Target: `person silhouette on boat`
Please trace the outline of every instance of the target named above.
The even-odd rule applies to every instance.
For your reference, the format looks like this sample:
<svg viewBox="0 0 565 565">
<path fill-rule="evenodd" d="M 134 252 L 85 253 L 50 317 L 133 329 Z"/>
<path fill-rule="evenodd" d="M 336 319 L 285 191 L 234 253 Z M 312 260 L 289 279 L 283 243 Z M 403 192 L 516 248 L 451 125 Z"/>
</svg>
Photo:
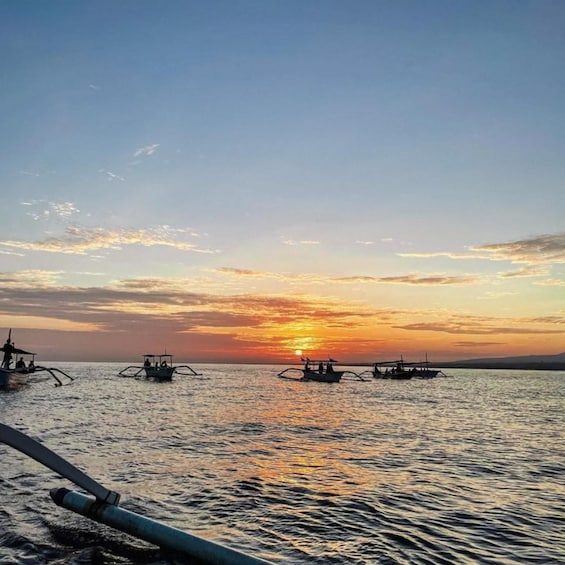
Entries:
<svg viewBox="0 0 565 565">
<path fill-rule="evenodd" d="M 23 358 L 24 357 L 20 357 L 16 363 L 15 367 L 19 369 L 25 368 L 26 366 L 25 362 Z"/>
<path fill-rule="evenodd" d="M 10 336 L 9 336 L 1 350 L 5 352 L 4 353 L 2 364 L 2 368 L 9 369 L 12 361 L 12 353 L 15 352 L 15 344 L 11 342 Z"/>
<path fill-rule="evenodd" d="M 146 358 L 144 362 L 144 366 L 147 367 L 151 366 L 150 365 L 150 362 L 149 358 Z"/>
<path fill-rule="evenodd" d="M 333 367 L 331 363 L 329 362 L 328 361 L 326 369 L 326 373 L 333 373 Z"/>
<path fill-rule="evenodd" d="M 323 368 L 323 364 L 321 361 L 318 366 L 318 370 L 319 374 L 322 374 L 323 372 L 324 366 Z"/>
</svg>

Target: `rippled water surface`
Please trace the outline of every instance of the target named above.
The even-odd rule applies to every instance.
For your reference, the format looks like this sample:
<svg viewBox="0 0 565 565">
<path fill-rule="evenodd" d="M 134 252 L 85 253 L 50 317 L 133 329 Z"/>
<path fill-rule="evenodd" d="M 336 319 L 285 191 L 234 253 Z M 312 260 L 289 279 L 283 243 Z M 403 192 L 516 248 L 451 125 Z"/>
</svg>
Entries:
<svg viewBox="0 0 565 565">
<path fill-rule="evenodd" d="M 41 377 L 19 391 L 0 393 L 0 421 L 32 436 L 122 496 L 121 506 L 186 531 L 276 563 L 419 564 L 552 564 L 565 563 L 565 450 L 563 441 L 565 373 L 553 372 L 451 370 L 450 378 L 404 381 L 346 381 L 336 384 L 291 381 L 275 378 L 281 367 L 252 365 L 195 365 L 207 378 L 178 377 L 171 383 L 158 383 L 115 376 L 124 364 L 57 364 L 78 379 L 70 386 L 57 388 Z M 48 490 L 61 486 L 81 490 L 15 450 L 0 444 L 0 563 L 169 563 L 157 548 L 93 522 L 53 504 Z"/>
</svg>

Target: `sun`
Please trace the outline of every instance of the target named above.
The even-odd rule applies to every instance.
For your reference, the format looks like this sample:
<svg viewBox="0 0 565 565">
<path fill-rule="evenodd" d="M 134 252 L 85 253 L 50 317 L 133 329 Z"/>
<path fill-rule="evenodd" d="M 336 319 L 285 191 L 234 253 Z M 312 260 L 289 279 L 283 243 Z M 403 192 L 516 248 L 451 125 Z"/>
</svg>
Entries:
<svg viewBox="0 0 565 565">
<path fill-rule="evenodd" d="M 302 356 L 302 350 L 300 349 L 296 349 L 295 351 L 295 355 L 298 356 Z"/>
</svg>

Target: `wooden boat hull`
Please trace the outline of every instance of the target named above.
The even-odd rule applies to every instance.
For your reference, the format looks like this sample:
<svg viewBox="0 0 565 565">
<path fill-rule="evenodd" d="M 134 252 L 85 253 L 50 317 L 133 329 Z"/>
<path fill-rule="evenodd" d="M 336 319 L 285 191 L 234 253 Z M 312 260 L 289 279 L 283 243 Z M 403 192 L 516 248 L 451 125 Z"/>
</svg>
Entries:
<svg viewBox="0 0 565 565">
<path fill-rule="evenodd" d="M 415 375 L 411 372 L 384 373 L 380 372 L 378 373 L 373 373 L 374 378 L 389 380 L 408 380 L 410 379 Z"/>
<path fill-rule="evenodd" d="M 435 378 L 441 372 L 440 370 L 430 369 L 417 369 L 416 374 L 415 376 L 419 378 Z"/>
<path fill-rule="evenodd" d="M 320 373 L 313 371 L 309 371 L 303 370 L 303 375 L 302 380 L 307 381 L 324 382 L 331 383 L 340 381 L 344 371 L 336 371 L 328 373 Z"/>
<path fill-rule="evenodd" d="M 153 366 L 144 368 L 146 378 L 155 380 L 160 381 L 171 381 L 175 368 L 171 366 L 160 366 L 156 367 Z"/>
<path fill-rule="evenodd" d="M 29 371 L 25 370 L 19 371 L 15 369 L 8 369 L 0 368 L 0 389 L 7 390 L 12 388 L 16 388 L 27 383 Z"/>
</svg>

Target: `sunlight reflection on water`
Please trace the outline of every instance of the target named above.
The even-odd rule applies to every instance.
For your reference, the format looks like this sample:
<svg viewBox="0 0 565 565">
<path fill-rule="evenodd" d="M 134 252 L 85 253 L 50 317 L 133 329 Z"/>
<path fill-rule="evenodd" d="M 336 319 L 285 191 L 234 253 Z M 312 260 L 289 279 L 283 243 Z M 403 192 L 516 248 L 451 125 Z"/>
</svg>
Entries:
<svg viewBox="0 0 565 565">
<path fill-rule="evenodd" d="M 117 377 L 119 364 L 62 364 L 63 369 L 79 378 L 73 385 L 57 389 L 43 381 L 0 397 L 2 422 L 29 433 L 109 487 L 122 493 L 123 506 L 191 532 L 274 561 L 340 563 L 559 563 L 565 559 L 562 530 L 564 452 L 562 439 L 564 373 L 453 371 L 454 377 L 433 380 L 307 383 L 276 379 L 280 367 L 214 365 L 198 366 L 205 378 L 179 377 L 170 384 Z M 48 489 L 66 485 L 64 480 L 12 450 L 0 446 L 0 482 L 2 549 L 8 562 L 82 559 L 80 563 L 109 562 L 163 562 L 159 551 L 120 534 L 115 534 L 50 504 Z M 59 541 L 73 527 L 92 532 L 80 542 Z"/>
</svg>

